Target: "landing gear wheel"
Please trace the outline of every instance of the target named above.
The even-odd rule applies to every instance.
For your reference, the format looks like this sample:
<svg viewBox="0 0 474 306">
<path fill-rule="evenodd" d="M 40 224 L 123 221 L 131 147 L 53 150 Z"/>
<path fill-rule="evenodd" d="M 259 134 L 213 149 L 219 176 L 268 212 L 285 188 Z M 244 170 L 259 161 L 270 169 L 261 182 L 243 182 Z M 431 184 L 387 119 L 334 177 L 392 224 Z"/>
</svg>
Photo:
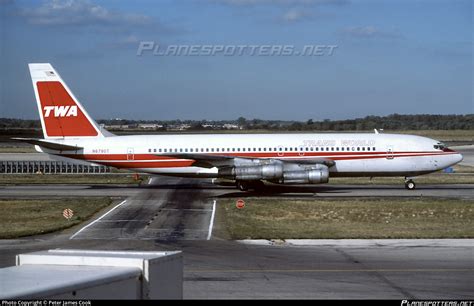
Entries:
<svg viewBox="0 0 474 306">
<path fill-rule="evenodd" d="M 416 185 L 414 181 L 413 180 L 409 180 L 405 182 L 405 188 L 409 190 L 414 190 L 416 187 Z"/>
<path fill-rule="evenodd" d="M 237 181 L 237 185 L 236 183 L 238 189 L 242 191 L 247 191 L 249 188 L 249 184 L 247 182 L 243 181 Z"/>
</svg>

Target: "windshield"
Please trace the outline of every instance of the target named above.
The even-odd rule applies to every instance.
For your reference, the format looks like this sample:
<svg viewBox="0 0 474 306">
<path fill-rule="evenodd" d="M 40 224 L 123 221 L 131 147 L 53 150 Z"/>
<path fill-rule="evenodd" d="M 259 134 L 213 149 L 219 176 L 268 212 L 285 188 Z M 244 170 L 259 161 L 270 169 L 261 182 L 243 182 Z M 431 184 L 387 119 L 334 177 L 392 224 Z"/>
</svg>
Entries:
<svg viewBox="0 0 474 306">
<path fill-rule="evenodd" d="M 439 142 L 433 146 L 435 147 L 433 148 L 437 149 L 442 150 L 448 147 L 443 143 Z"/>
</svg>

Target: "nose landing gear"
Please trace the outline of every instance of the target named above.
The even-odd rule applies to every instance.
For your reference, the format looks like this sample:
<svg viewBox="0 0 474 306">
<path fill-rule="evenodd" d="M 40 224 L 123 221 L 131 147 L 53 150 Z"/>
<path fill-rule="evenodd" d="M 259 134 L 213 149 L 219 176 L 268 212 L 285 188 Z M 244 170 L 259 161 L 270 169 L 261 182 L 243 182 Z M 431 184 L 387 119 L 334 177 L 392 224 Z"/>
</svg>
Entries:
<svg viewBox="0 0 474 306">
<path fill-rule="evenodd" d="M 409 190 L 414 190 L 416 187 L 416 185 L 414 181 L 410 179 L 406 179 L 405 182 L 405 188 Z"/>
</svg>

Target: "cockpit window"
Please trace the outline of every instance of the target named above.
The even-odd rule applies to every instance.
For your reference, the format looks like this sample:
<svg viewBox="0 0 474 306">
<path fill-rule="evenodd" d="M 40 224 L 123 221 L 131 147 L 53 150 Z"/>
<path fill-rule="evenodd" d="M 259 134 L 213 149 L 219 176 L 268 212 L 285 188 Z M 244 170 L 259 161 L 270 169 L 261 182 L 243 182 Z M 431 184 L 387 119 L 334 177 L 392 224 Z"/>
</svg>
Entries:
<svg viewBox="0 0 474 306">
<path fill-rule="evenodd" d="M 447 146 L 444 144 L 440 142 L 436 144 L 435 143 L 434 148 L 437 149 L 442 150 L 446 148 Z"/>
</svg>

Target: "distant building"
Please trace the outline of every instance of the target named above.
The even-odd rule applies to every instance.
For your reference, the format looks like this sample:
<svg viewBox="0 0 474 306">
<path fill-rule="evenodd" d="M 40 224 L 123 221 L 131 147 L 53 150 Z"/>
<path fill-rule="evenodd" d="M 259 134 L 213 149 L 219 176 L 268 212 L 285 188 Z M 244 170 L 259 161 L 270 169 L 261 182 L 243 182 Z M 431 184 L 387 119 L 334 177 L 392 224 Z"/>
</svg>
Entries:
<svg viewBox="0 0 474 306">
<path fill-rule="evenodd" d="M 223 125 L 223 128 L 226 129 L 239 129 L 239 126 L 240 125 L 227 123 Z"/>
<path fill-rule="evenodd" d="M 129 127 L 129 125 L 104 125 L 105 129 L 117 130 L 124 129 L 128 129 Z"/>
<path fill-rule="evenodd" d="M 141 129 L 155 130 L 158 129 L 163 128 L 163 125 L 157 124 L 138 124 L 138 127 Z"/>
<path fill-rule="evenodd" d="M 169 125 L 167 129 L 173 131 L 173 130 L 176 131 L 181 131 L 189 129 L 192 126 L 189 124 L 179 124 L 175 125 Z"/>
</svg>

